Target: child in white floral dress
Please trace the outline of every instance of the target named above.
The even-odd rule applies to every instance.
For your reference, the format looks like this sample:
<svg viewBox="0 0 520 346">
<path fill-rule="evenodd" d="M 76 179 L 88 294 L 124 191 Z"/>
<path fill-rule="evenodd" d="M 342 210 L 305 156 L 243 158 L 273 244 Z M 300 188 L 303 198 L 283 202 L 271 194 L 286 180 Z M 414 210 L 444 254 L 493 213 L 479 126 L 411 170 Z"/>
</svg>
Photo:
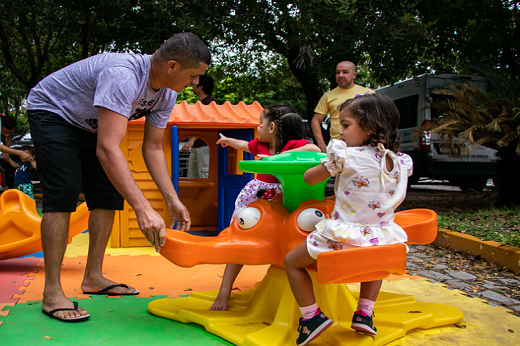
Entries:
<svg viewBox="0 0 520 346">
<path fill-rule="evenodd" d="M 407 241 L 407 235 L 403 229 L 394 222 L 394 211 L 401 203 L 406 195 L 408 177 L 412 174 L 413 163 L 409 156 L 399 152 L 400 141 L 398 129 L 399 113 L 393 101 L 385 95 L 377 94 L 359 96 L 346 101 L 340 108 L 341 140 L 332 139 L 327 148 L 327 156 L 321 164 L 306 171 L 303 178 L 309 184 L 316 184 L 332 176 L 336 176 L 335 187 L 335 206 L 331 218 L 319 222 L 304 242 L 288 253 L 285 259 L 285 267 L 292 290 L 303 316 L 300 320 L 297 345 L 305 345 L 315 338 L 330 326 L 333 322 L 324 315 L 316 304 L 311 279 L 305 268 L 316 261 L 319 253 L 335 250 L 386 244 L 403 243 Z M 357 309 L 354 314 L 351 328 L 359 332 L 375 335 L 377 331 L 372 320 L 374 304 L 380 289 L 382 280 L 361 283 L 360 296 Z"/>
</svg>

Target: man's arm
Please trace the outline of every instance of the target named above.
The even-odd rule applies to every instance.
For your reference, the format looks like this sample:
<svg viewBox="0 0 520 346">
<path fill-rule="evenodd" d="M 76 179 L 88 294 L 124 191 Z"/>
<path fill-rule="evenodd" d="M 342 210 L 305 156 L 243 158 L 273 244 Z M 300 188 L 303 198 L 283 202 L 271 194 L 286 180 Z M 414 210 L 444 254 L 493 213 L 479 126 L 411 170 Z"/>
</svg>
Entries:
<svg viewBox="0 0 520 346">
<path fill-rule="evenodd" d="M 158 187 L 165 200 L 171 219 L 171 223 L 169 228 L 173 228 L 175 222 L 177 222 L 177 229 L 181 231 L 188 231 L 191 225 L 190 215 L 188 210 L 180 200 L 174 187 L 170 176 L 164 151 L 163 144 L 165 129 L 157 128 L 146 121 L 145 126 L 144 137 L 142 149 L 143 157 L 149 172 L 152 178 Z"/>
<path fill-rule="evenodd" d="M 31 156 L 27 153 L 23 151 L 15 149 L 13 149 L 3 144 L 0 144 L 0 152 L 2 152 L 4 154 L 14 155 L 18 155 L 20 158 L 21 159 L 28 160 L 30 157 Z"/>
<path fill-rule="evenodd" d="M 128 120 L 126 117 L 102 107 L 99 107 L 98 128 L 98 140 L 96 153 L 108 177 L 116 188 L 135 211 L 139 227 L 148 241 L 154 245 L 157 252 L 164 245 L 166 233 L 164 220 L 152 207 L 139 188 L 133 177 L 127 162 L 126 158 L 120 149 L 120 145 L 126 134 Z"/>
<path fill-rule="evenodd" d="M 326 152 L 326 144 L 323 137 L 321 130 L 321 124 L 325 117 L 325 115 L 323 114 L 318 113 L 314 113 L 314 115 L 311 122 L 311 127 L 315 141 L 316 141 L 316 145 L 320 148 L 321 152 Z"/>
</svg>

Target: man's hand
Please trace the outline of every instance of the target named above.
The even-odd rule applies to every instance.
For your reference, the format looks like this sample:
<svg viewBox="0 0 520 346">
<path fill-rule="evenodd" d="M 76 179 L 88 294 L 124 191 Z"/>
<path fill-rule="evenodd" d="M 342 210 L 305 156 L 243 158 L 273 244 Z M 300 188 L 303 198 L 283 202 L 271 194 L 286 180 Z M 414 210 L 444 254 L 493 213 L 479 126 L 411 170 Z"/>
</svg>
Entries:
<svg viewBox="0 0 520 346">
<path fill-rule="evenodd" d="M 27 153 L 23 151 L 20 151 L 20 155 L 19 156 L 21 161 L 26 162 L 31 160 L 31 158 L 30 154 Z"/>
<path fill-rule="evenodd" d="M 196 137 L 192 137 L 181 147 L 182 152 L 186 153 L 190 152 L 193 147 L 194 143 L 196 139 Z"/>
<path fill-rule="evenodd" d="M 188 209 L 184 205 L 181 201 L 177 199 L 173 204 L 167 205 L 168 209 L 171 219 L 171 223 L 169 228 L 174 228 L 176 221 L 177 223 L 175 229 L 182 231 L 188 231 L 191 225 L 191 221 Z"/>
<path fill-rule="evenodd" d="M 145 211 L 140 213 L 136 212 L 137 220 L 139 227 L 143 234 L 146 238 L 155 248 L 156 252 L 160 252 L 161 248 L 165 244 L 166 234 L 165 224 L 163 218 L 153 209 L 148 209 Z"/>
</svg>

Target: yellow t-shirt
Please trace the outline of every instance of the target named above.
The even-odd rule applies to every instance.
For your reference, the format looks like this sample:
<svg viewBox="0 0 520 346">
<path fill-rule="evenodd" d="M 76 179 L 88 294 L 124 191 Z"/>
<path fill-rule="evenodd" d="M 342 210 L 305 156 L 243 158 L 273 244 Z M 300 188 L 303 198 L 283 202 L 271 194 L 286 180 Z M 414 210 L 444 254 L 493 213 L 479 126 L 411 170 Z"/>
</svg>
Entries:
<svg viewBox="0 0 520 346">
<path fill-rule="evenodd" d="M 325 115 L 330 114 L 330 134 L 331 138 L 339 139 L 340 124 L 339 121 L 339 107 L 347 100 L 353 98 L 358 94 L 365 94 L 366 92 L 375 93 L 371 89 L 356 85 L 349 89 L 343 89 L 336 87 L 323 95 L 315 109 L 314 112 Z"/>
</svg>

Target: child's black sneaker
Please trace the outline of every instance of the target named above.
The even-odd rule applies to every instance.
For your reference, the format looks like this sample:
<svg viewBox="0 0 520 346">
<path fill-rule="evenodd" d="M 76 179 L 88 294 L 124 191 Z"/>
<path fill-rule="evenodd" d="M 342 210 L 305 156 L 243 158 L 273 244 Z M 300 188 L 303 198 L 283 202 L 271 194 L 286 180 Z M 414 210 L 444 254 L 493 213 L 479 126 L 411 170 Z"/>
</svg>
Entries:
<svg viewBox="0 0 520 346">
<path fill-rule="evenodd" d="M 333 321 L 329 319 L 318 309 L 318 313 L 312 318 L 308 320 L 299 319 L 299 323 L 298 332 L 300 333 L 297 341 L 297 345 L 300 346 L 306 345 L 317 337 L 331 325 Z"/>
<path fill-rule="evenodd" d="M 359 310 L 354 313 L 354 315 L 352 319 L 352 323 L 351 328 L 357 331 L 357 332 L 364 333 L 372 335 L 377 335 L 377 330 L 373 323 L 373 319 L 374 313 L 370 316 L 365 313 L 361 310 Z"/>
</svg>

